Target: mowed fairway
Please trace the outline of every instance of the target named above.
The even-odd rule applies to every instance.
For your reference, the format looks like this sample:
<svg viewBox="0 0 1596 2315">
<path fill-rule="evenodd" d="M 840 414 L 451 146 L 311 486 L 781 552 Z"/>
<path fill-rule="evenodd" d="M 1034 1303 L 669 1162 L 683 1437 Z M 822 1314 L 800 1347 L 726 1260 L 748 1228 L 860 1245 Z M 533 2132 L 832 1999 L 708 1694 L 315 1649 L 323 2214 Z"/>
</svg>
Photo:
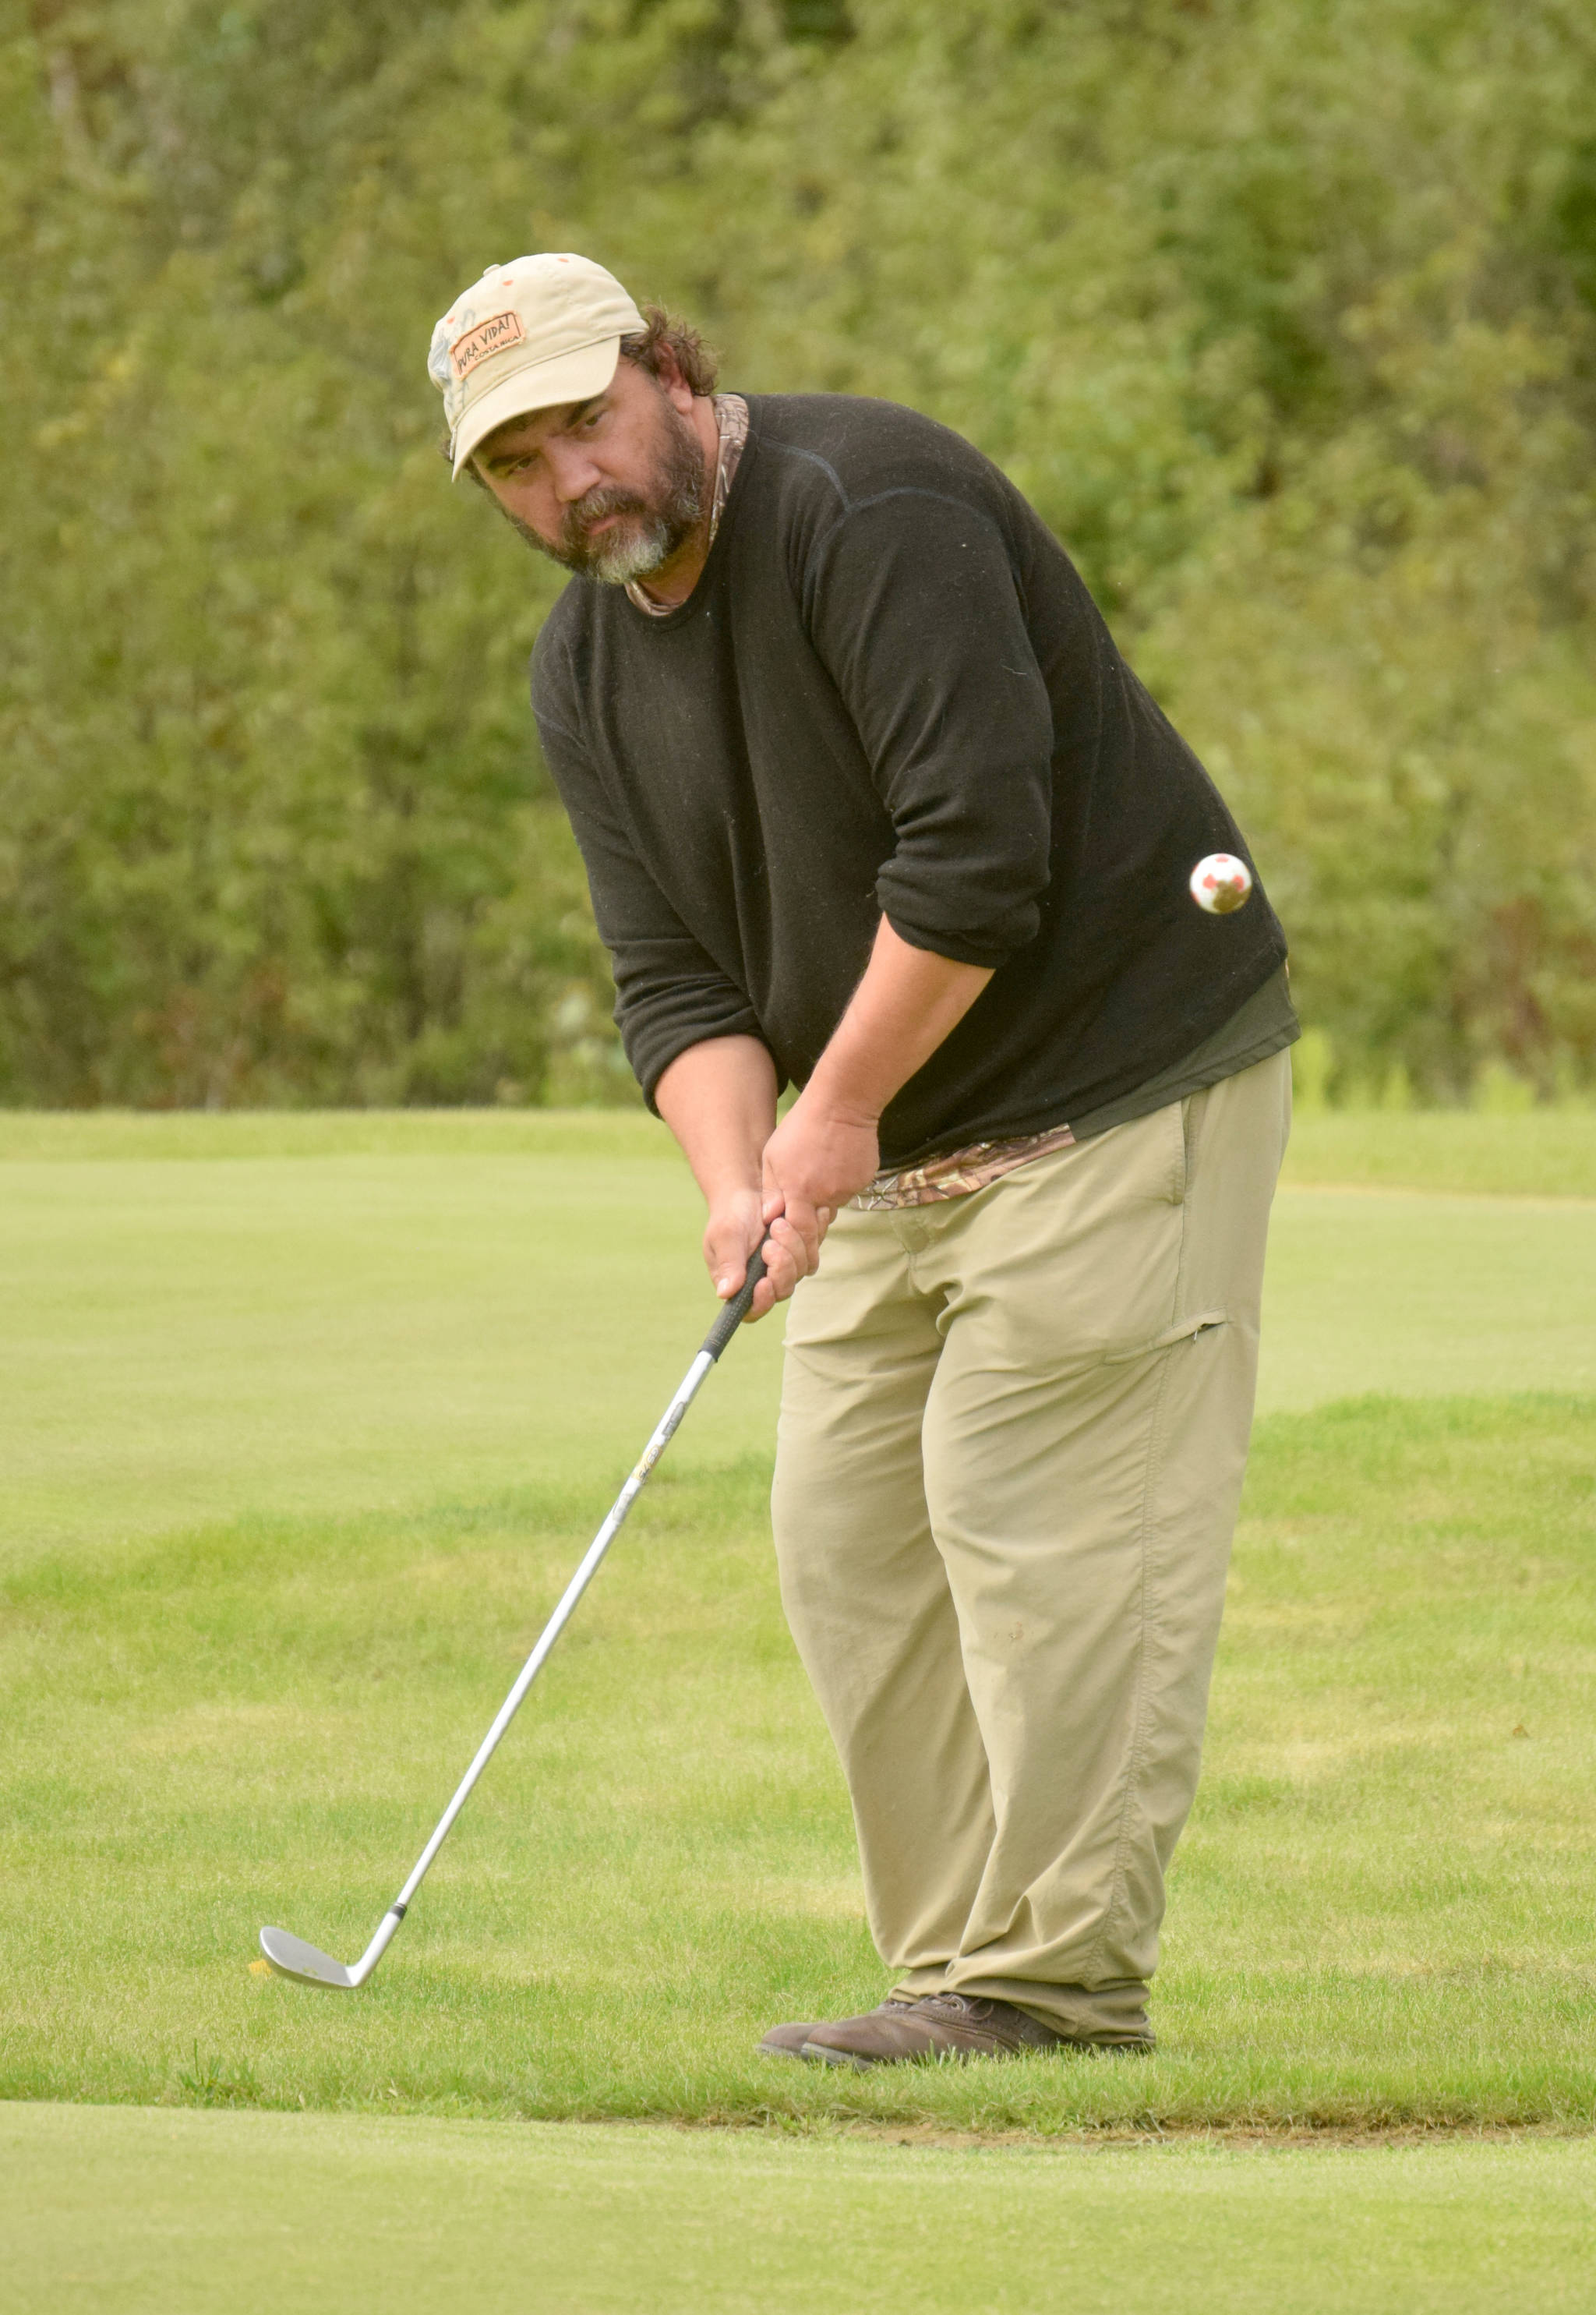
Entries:
<svg viewBox="0 0 1596 2315">
<path fill-rule="evenodd" d="M 0 2308 L 254 2306 L 250 2275 L 310 2277 L 344 2175 L 400 2275 L 479 2204 L 501 2245 L 517 2240 L 518 2183 L 545 2198 L 545 2294 L 513 2299 L 511 2268 L 483 2267 L 479 2306 L 1095 2307 L 1123 2300 L 1038 2296 L 1022 2260 L 977 2294 L 928 2214 L 999 2190 L 1063 2266 L 1110 2242 L 1190 2241 L 1179 2276 L 1138 2289 L 1145 2308 L 1476 2306 L 1588 2303 L 1573 2253 L 1595 2177 L 1589 2142 L 1544 2143 L 1596 2121 L 1596 1747 L 1589 1712 L 1596 1651 L 1596 1119 L 1310 1120 L 1278 1210 L 1263 1402 L 1201 1797 L 1175 1873 L 1154 2060 L 835 2077 L 752 2057 L 770 2019 L 867 2007 L 883 1985 L 863 1928 L 845 1796 L 776 1606 L 764 1507 L 779 1345 L 767 1326 L 733 1345 L 375 1979 L 355 2000 L 319 1996 L 251 1972 L 262 1920 L 351 1956 L 365 1943 L 707 1320 L 693 1187 L 645 1118 L 477 1118 L 5 1121 L 0 1127 L 0 1213 L 6 1272 L 4 1796 L 0 2095 L 123 2106 L 123 2116 L 17 2106 L 1 2176 L 35 2214 L 36 2261 L 0 2278 Z M 1512 2132 L 1448 2151 L 1070 2150 L 1074 2134 L 1422 2131 Z M 242 2144 L 251 2163 L 309 2166 L 327 2212 L 293 2248 L 270 2194 L 244 2223 Z M 531 2119 L 762 2124 L 798 2142 L 612 2132 L 592 2141 L 525 2128 Z M 1333 2213 L 1369 2250 L 1290 2287 L 1269 2244 L 1333 2240 Z M 1023 2133 L 987 2151 L 833 2142 L 836 2132 Z M 809 2255 L 817 2238 L 844 2260 L 883 2241 L 894 2284 L 873 2297 Z M 588 2257 L 633 2212 L 660 2248 L 651 2298 L 626 2244 Z M 1141 2161 L 1162 2222 L 1127 2226 L 1122 2180 Z M 1234 2223 L 1253 2227 L 1254 2267 L 1226 2261 Z M 727 2242 L 752 2212 L 776 2248 Z M 416 2178 L 437 2172 L 459 2190 L 429 2205 Z"/>
</svg>

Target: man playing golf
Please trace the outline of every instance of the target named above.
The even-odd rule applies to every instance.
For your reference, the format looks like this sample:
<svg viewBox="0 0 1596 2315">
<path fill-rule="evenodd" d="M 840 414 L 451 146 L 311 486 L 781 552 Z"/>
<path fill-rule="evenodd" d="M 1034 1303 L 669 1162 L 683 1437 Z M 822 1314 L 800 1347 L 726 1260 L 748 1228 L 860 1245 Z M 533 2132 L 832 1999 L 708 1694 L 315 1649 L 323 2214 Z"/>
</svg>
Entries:
<svg viewBox="0 0 1596 2315">
<path fill-rule="evenodd" d="M 763 2048 L 845 2065 L 1068 2048 L 1143 2050 L 1168 1859 L 1190 1808 L 1253 1405 L 1266 1220 L 1288 1128 L 1291 1013 L 1282 933 L 1261 891 L 1234 914 L 1204 914 L 1187 892 L 1193 863 L 1243 841 L 1203 769 L 1123 662 L 1073 566 L 1016 489 L 963 439 L 904 408 L 847 396 L 720 395 L 701 344 L 581 256 L 545 253 L 489 269 L 437 326 L 429 367 L 445 397 L 454 473 L 469 468 L 527 540 L 575 572 L 537 642 L 532 697 L 545 750 L 583 851 L 631 1065 L 686 1153 L 708 1202 L 705 1257 L 723 1298 L 765 1246 L 755 1317 L 791 1296 L 773 1512 L 785 1607 L 842 1760 L 856 1815 L 871 1929 L 891 1978 L 887 2000 L 862 2018 L 774 2027 Z"/>
</svg>

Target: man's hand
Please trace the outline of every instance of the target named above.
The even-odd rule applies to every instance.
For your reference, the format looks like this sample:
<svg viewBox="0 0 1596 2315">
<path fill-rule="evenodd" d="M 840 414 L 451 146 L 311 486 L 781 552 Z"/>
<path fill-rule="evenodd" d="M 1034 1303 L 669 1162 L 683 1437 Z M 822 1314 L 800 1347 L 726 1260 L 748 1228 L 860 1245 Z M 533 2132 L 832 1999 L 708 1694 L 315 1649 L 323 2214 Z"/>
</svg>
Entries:
<svg viewBox="0 0 1596 2315">
<path fill-rule="evenodd" d="M 838 1210 L 871 1183 L 880 1165 L 878 1123 L 885 1105 L 958 1024 L 990 978 L 990 971 L 917 948 L 902 939 L 884 917 L 878 927 L 867 971 L 805 1089 L 763 1147 L 764 1216 L 774 1230 L 787 1223 L 802 1243 L 808 1270 L 819 1262 L 820 1243 Z"/>
<path fill-rule="evenodd" d="M 811 1087 L 797 1100 L 766 1145 L 763 1156 L 764 1215 L 774 1240 L 786 1246 L 795 1240 L 803 1251 L 805 1274 L 816 1267 L 826 1231 L 838 1209 L 873 1179 L 880 1165 L 876 1118 L 863 1111 L 829 1106 Z"/>
<path fill-rule="evenodd" d="M 767 1276 L 757 1288 L 749 1312 L 749 1322 L 766 1316 L 777 1301 L 790 1297 L 799 1279 L 815 1265 L 802 1234 L 785 1219 L 767 1218 L 762 1193 L 752 1187 L 730 1193 L 712 1207 L 703 1242 L 705 1257 L 721 1299 L 729 1299 L 741 1286 L 751 1253 L 764 1245 Z"/>
<path fill-rule="evenodd" d="M 813 1267 L 819 1236 L 809 1241 L 780 1211 L 767 1218 L 760 1157 L 775 1129 L 776 1088 L 774 1063 L 763 1042 L 747 1036 L 728 1036 L 687 1048 L 661 1077 L 656 1094 L 659 1107 L 687 1156 L 708 1204 L 709 1217 L 703 1242 L 705 1263 L 723 1301 L 740 1291 L 752 1252 L 764 1245 L 767 1274 L 756 1290 L 749 1317 L 757 1321 L 792 1293 L 799 1279 Z"/>
<path fill-rule="evenodd" d="M 991 972 L 907 944 L 883 918 L 864 976 L 805 1089 L 779 1126 L 776 1122 L 776 1077 L 770 1052 L 761 1041 L 741 1033 L 706 1041 L 685 1050 L 660 1077 L 656 1103 L 686 1153 L 710 1209 L 704 1254 L 723 1300 L 739 1291 L 751 1254 L 764 1241 L 768 1277 L 757 1288 L 749 1317 L 761 1318 L 818 1264 L 822 1238 L 839 1208 L 870 1183 L 879 1167 L 877 1122 L 887 1103 L 948 1035 L 984 988 Z"/>
</svg>

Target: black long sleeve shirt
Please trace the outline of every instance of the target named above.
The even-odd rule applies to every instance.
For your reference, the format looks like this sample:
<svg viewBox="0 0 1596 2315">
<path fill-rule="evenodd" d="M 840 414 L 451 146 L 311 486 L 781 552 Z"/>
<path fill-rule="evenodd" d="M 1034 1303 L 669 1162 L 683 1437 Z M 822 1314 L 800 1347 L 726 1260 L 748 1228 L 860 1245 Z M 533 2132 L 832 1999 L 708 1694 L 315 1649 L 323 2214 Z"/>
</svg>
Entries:
<svg viewBox="0 0 1596 2315">
<path fill-rule="evenodd" d="M 1285 938 L 1260 886 L 1240 912 L 1211 918 L 1193 904 L 1186 880 L 1201 855 L 1246 847 L 1206 772 L 1123 661 L 1072 563 L 1020 493 L 971 445 L 920 415 L 880 401 L 819 396 L 750 396 L 750 431 L 705 568 L 688 599 L 667 617 L 649 617 L 619 588 L 573 581 L 545 623 L 533 658 L 533 702 L 545 753 L 584 855 L 598 927 L 615 962 L 617 1024 L 646 1098 L 677 1055 L 705 1038 L 747 1033 L 766 1042 L 783 1080 L 804 1084 L 858 983 L 882 912 L 907 943 L 995 971 L 962 1023 L 890 1104 L 881 1122 L 883 1166 L 1107 1111 L 1211 1038 L 1283 963 Z"/>
</svg>

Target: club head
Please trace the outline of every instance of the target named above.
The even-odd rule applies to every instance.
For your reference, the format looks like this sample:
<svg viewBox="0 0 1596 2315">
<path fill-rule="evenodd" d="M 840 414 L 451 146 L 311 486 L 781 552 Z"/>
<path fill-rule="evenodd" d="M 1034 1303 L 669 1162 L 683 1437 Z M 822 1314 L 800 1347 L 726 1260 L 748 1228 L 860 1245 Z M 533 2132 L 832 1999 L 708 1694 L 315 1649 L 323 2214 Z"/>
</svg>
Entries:
<svg viewBox="0 0 1596 2315">
<path fill-rule="evenodd" d="M 274 1972 L 295 1982 L 333 1990 L 351 1991 L 361 1982 L 345 1965 L 314 1947 L 275 1927 L 262 1929 L 259 1941 L 264 1956 Z"/>
</svg>

